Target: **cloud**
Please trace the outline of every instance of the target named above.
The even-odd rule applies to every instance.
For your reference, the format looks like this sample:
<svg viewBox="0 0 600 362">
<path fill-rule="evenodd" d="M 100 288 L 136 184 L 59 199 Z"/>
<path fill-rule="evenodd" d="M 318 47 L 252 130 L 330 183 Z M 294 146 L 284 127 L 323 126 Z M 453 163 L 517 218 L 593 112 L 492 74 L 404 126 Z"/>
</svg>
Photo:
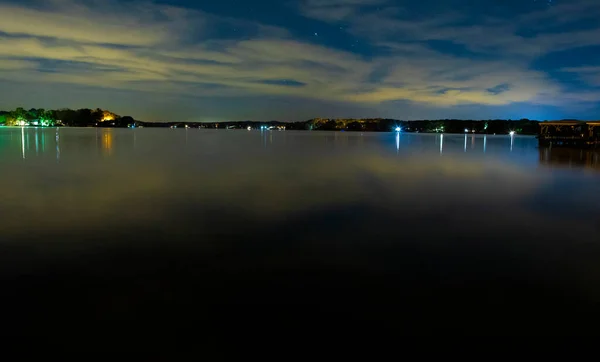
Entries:
<svg viewBox="0 0 600 362">
<path fill-rule="evenodd" d="M 522 62 L 512 62 L 493 60 L 476 60 L 439 54 L 431 56 L 433 52 L 429 50 L 420 51 L 418 47 L 407 52 L 402 48 L 394 53 L 384 62 L 393 64 L 384 76 L 366 92 L 359 92 L 349 95 L 350 100 L 358 102 L 369 102 L 373 103 L 398 100 L 407 100 L 437 106 L 450 106 L 463 104 L 502 105 L 519 102 L 529 102 L 540 103 L 549 102 L 560 93 L 560 87 L 554 84 L 545 73 L 528 69 L 527 64 Z"/>
<path fill-rule="evenodd" d="M 568 73 L 573 73 L 577 75 L 581 79 L 585 82 L 596 87 L 600 87 L 600 66 L 585 66 L 581 67 L 577 67 L 563 68 L 562 71 Z"/>
<path fill-rule="evenodd" d="M 514 21 L 485 17 L 467 25 L 464 15 L 453 11 L 434 16 L 414 16 L 406 8 L 392 7 L 386 0 L 306 0 L 299 2 L 297 7 L 304 16 L 327 22 L 344 21 L 350 34 L 367 40 L 374 51 L 369 57 L 350 51 L 294 38 L 287 29 L 248 21 L 217 16 L 197 10 L 145 2 L 52 0 L 31 5 L 0 3 L 0 78 L 6 81 L 36 84 L 64 84 L 124 91 L 186 97 L 247 97 L 259 95 L 318 101 L 358 103 L 370 107 L 393 101 L 412 102 L 433 107 L 448 107 L 465 104 L 495 106 L 526 102 L 534 104 L 562 105 L 570 101 L 591 102 L 596 92 L 592 90 L 569 92 L 546 73 L 530 66 L 535 58 L 552 50 L 565 50 L 571 47 L 600 44 L 597 27 L 580 29 L 573 33 L 545 32 L 542 23 L 537 22 L 535 36 L 524 37 L 517 32 L 534 16 L 549 24 L 561 14 L 560 5 L 521 16 Z M 563 72 L 583 77 L 592 86 L 599 86 L 597 74 L 589 69 L 568 69 Z M 566 6 L 565 11 L 571 22 L 577 21 L 577 12 Z M 588 10 L 596 9 L 593 2 L 585 2 Z M 460 47 L 464 48 L 466 55 L 455 51 Z"/>
<path fill-rule="evenodd" d="M 35 68 L 36 64 L 33 62 L 25 61 L 21 60 L 1 59 L 0 60 L 0 72 L 5 71 L 13 71 L 18 70 L 31 69 Z"/>
<path fill-rule="evenodd" d="M 315 19 L 325 21 L 339 21 L 350 18 L 358 14 L 360 10 L 369 7 L 381 5 L 387 2 L 384 0 L 302 0 L 298 6 L 300 11 L 304 16 Z"/>
<path fill-rule="evenodd" d="M 273 27 L 239 22 L 234 24 L 246 33 L 253 29 L 257 37 L 250 39 L 234 39 L 204 38 L 205 32 L 201 31 L 195 45 L 177 37 L 180 21 L 207 23 L 217 26 L 231 23 L 231 19 L 221 19 L 196 11 L 148 4 L 140 14 L 131 11 L 143 6 L 129 3 L 124 9 L 116 9 L 117 3 L 94 3 L 88 6 L 78 5 L 63 13 L 67 2 L 62 2 L 50 9 L 34 9 L 24 8 L 14 5 L 6 5 L 2 13 L 6 19 L 13 13 L 17 19 L 43 24 L 44 32 L 35 27 L 29 28 L 10 22 L 3 24 L 2 30 L 11 36 L 0 36 L 0 58 L 13 69 L 21 63 L 25 71 L 3 75 L 6 80 L 75 84 L 120 89 L 186 94 L 192 91 L 199 95 L 283 94 L 312 98 L 340 99 L 342 94 L 360 84 L 362 77 L 369 73 L 371 66 L 356 55 L 286 38 L 287 32 Z M 135 32 L 128 37 L 119 37 L 117 33 L 125 29 L 114 28 L 115 22 L 129 26 L 140 26 L 139 38 Z M 64 14 L 80 17 L 68 33 L 58 23 L 65 23 Z M 95 21 L 94 16 L 101 20 L 111 12 L 122 14 L 117 21 Z M 78 28 L 80 23 L 93 25 L 94 32 Z M 160 17 L 153 25 L 146 24 L 152 16 Z"/>
<path fill-rule="evenodd" d="M 147 7 L 136 4 L 121 5 L 126 8 L 114 9 L 115 4 L 99 6 L 95 5 L 87 6 L 73 2 L 62 1 L 52 3 L 53 5 L 42 8 L 28 8 L 21 5 L 5 4 L 0 4 L 0 31 L 12 35 L 23 35 L 91 43 L 100 43 L 141 46 L 154 44 L 167 41 L 173 35 L 167 29 L 172 28 L 181 18 L 169 8 Z"/>
<path fill-rule="evenodd" d="M 481 13 L 474 16 L 466 9 L 460 8 L 439 14 L 438 2 L 431 6 L 431 11 L 424 10 L 417 12 L 407 7 L 409 3 L 403 3 L 403 8 L 386 6 L 367 9 L 344 19 L 350 23 L 349 31 L 355 35 L 367 37 L 377 42 L 420 42 L 432 40 L 441 40 L 463 45 L 474 52 L 488 54 L 499 57 L 526 57 L 531 58 L 549 53 L 587 46 L 600 45 L 600 27 L 591 14 L 600 14 L 600 2 L 589 0 L 577 0 L 570 3 L 563 3 L 516 15 L 509 19 Z M 582 26 L 586 20 L 594 19 L 588 26 Z"/>
<path fill-rule="evenodd" d="M 588 0 L 580 0 L 552 6 L 544 6 L 536 10 L 522 13 L 511 18 L 499 17 L 494 13 L 483 12 L 474 17 L 458 4 L 455 9 L 440 13 L 440 1 L 428 1 L 431 11 L 426 6 L 414 9 L 421 5 L 408 2 L 395 2 L 393 8 L 390 2 L 378 2 L 376 7 L 369 7 L 369 2 L 352 2 L 352 11 L 342 19 L 330 18 L 326 21 L 342 21 L 348 24 L 345 28 L 354 36 L 368 39 L 372 45 L 392 55 L 386 63 L 395 62 L 388 77 L 368 91 L 359 90 L 354 94 L 348 95 L 349 100 L 361 102 L 375 102 L 398 100 L 407 100 L 441 106 L 450 106 L 460 104 L 503 105 L 520 102 L 563 106 L 574 99 L 583 102 L 591 101 L 597 92 L 569 89 L 547 73 L 530 66 L 536 59 L 549 54 L 576 48 L 600 45 L 600 26 L 594 21 L 583 27 L 584 20 L 591 20 L 590 14 L 600 13 L 600 2 Z M 577 72 L 590 86 L 599 86 L 596 70 L 581 69 Z M 303 12 L 305 16 L 316 18 L 307 8 L 317 11 L 326 7 L 306 0 Z"/>
</svg>

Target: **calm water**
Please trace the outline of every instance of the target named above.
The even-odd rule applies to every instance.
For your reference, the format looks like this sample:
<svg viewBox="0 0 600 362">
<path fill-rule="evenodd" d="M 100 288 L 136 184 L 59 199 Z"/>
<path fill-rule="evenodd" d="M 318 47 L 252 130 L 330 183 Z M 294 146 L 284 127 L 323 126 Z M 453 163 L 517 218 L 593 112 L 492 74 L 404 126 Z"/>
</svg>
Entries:
<svg viewBox="0 0 600 362">
<path fill-rule="evenodd" d="M 81 329 L 105 326 L 124 328 L 176 328 L 190 324 L 213 332 L 252 331 L 256 324 L 284 329 L 389 327 L 400 333 L 584 333 L 597 328 L 600 299 L 600 153 L 537 148 L 537 140 L 531 137 L 323 132 L 157 129 L 68 129 L 0 128 L 0 216 L 2 305 L 13 312 L 2 328 L 55 333 L 56 323 Z"/>
</svg>

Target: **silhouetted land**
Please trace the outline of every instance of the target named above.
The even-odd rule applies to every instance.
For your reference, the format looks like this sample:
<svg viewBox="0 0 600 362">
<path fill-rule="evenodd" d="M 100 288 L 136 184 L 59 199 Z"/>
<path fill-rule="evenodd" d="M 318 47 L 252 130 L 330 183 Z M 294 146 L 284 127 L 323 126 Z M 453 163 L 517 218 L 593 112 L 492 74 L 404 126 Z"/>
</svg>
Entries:
<svg viewBox="0 0 600 362">
<path fill-rule="evenodd" d="M 540 121 L 526 119 L 514 120 L 495 119 L 491 120 L 466 120 L 452 119 L 430 120 L 404 120 L 377 118 L 367 119 L 338 119 L 316 118 L 305 121 L 296 122 L 274 121 L 249 121 L 197 122 L 148 122 L 137 120 L 130 116 L 121 116 L 109 111 L 98 109 L 84 109 L 74 110 L 66 109 L 52 110 L 18 108 L 10 112 L 0 111 L 0 126 L 59 126 L 82 127 L 117 127 L 121 128 L 132 127 L 191 128 L 226 129 L 272 129 L 376 132 L 386 132 L 393 131 L 399 127 L 404 132 L 451 133 L 471 133 L 502 134 L 514 131 L 520 134 L 538 135 Z"/>
</svg>

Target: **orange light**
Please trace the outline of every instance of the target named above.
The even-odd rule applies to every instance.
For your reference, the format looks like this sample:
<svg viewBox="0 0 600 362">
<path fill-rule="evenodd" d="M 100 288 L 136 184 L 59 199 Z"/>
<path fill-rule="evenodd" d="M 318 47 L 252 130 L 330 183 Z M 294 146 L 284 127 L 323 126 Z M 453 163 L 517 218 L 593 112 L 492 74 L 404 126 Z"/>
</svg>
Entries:
<svg viewBox="0 0 600 362">
<path fill-rule="evenodd" d="M 103 113 L 102 122 L 113 121 L 115 120 L 116 116 L 116 115 L 108 111 L 104 111 Z"/>
</svg>

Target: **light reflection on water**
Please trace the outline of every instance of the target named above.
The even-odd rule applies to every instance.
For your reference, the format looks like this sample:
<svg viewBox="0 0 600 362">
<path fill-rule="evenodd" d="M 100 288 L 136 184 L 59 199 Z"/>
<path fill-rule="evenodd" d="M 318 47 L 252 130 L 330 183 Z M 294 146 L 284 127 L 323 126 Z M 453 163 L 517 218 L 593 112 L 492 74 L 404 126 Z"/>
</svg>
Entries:
<svg viewBox="0 0 600 362">
<path fill-rule="evenodd" d="M 44 201 L 60 192 L 68 193 L 73 203 L 86 207 L 90 195 L 98 194 L 107 199 L 118 191 L 130 196 L 142 191 L 141 198 L 184 192 L 191 197 L 205 198 L 215 194 L 237 203 L 247 202 L 246 208 L 274 199 L 280 194 L 294 193 L 285 200 L 290 211 L 299 203 L 295 198 L 310 199 L 313 195 L 322 204 L 335 204 L 339 198 L 355 199 L 375 184 L 379 189 L 368 202 L 377 204 L 378 191 L 390 195 L 406 192 L 410 181 L 413 194 L 422 193 L 422 202 L 429 203 L 425 184 L 442 191 L 441 197 L 451 198 L 454 191 L 448 189 L 449 184 L 460 182 L 474 190 L 489 190 L 489 210 L 495 212 L 493 200 L 502 196 L 503 184 L 515 184 L 514 194 L 521 194 L 533 184 L 536 190 L 546 185 L 576 180 L 585 186 L 594 176 L 580 171 L 600 169 L 599 153 L 585 150 L 538 149 L 536 139 L 532 137 L 509 136 L 430 134 L 268 131 L 139 129 L 78 129 L 0 128 L 0 163 L 5 171 L 0 186 L 12 189 L 14 199 L 19 192 L 37 197 L 37 202 L 11 206 L 18 208 L 31 208 L 27 213 L 51 212 L 51 208 L 59 209 L 69 205 L 62 202 L 52 205 Z M 230 200 L 237 190 L 254 190 L 259 194 L 239 195 L 239 200 Z M 164 183 L 147 190 L 143 186 L 147 180 L 161 179 Z M 41 192 L 36 187 L 28 185 L 30 179 L 37 184 L 40 179 L 45 179 Z M 393 188 L 396 183 L 401 189 L 390 192 L 385 187 Z M 336 184 L 332 190 L 326 189 L 328 183 Z M 63 218 L 58 224 L 69 221 Z"/>
<path fill-rule="evenodd" d="M 243 281 L 268 295 L 263 283 L 287 290 L 284 297 L 297 302 L 314 292 L 339 307 L 338 293 L 355 293 L 364 279 L 381 288 L 359 295 L 381 295 L 373 300 L 395 310 L 397 304 L 424 294 L 420 286 L 428 284 L 427 301 L 452 299 L 474 308 L 468 301 L 504 307 L 503 301 L 539 305 L 549 300 L 593 304 L 600 301 L 599 270 L 600 162 L 597 151 L 538 149 L 535 137 L 479 135 L 170 129 L 80 129 L 4 128 L 0 130 L 0 202 L 2 249 L 0 264 L 5 276 L 27 272 L 41 261 L 77 271 L 77 275 L 105 275 L 102 265 L 111 264 L 110 275 L 129 282 L 131 270 L 143 270 L 143 275 L 159 275 L 170 280 L 170 293 L 190 299 L 188 283 L 215 283 L 214 292 L 231 282 L 231 275 L 248 275 Z M 185 272 L 165 276 L 155 269 L 168 254 L 173 265 L 186 265 Z M 123 264 L 115 263 L 111 253 L 124 249 Z M 405 285 L 411 296 L 395 297 L 399 285 Z M 469 290 L 468 295 L 448 295 L 448 290 Z M 104 252 L 108 262 L 87 258 Z M 175 280 L 185 280 L 185 286 L 177 290 Z M 229 297 L 220 296 L 217 304 L 229 303 Z M 291 279 L 303 285 L 301 294 Z"/>
<path fill-rule="evenodd" d="M 419 147 L 419 151 L 428 151 L 428 146 L 435 142 L 443 153 L 443 138 L 446 137 L 446 142 L 450 142 L 447 146 L 456 146 L 459 139 L 463 138 L 463 152 L 479 153 L 478 145 L 486 152 L 488 140 L 499 154 L 505 151 L 510 151 L 514 149 L 525 150 L 531 153 L 535 152 L 537 143 L 533 137 L 506 136 L 433 134 L 381 133 L 319 132 L 297 132 L 265 131 L 247 132 L 243 134 L 239 131 L 227 130 L 227 136 L 252 148 L 250 140 L 258 137 L 263 148 L 279 146 L 310 138 L 311 147 L 320 140 L 333 146 L 355 148 L 368 142 L 369 148 L 385 149 L 386 139 L 394 139 L 396 150 L 403 148 Z M 175 142 L 179 138 L 183 144 L 211 141 L 215 137 L 225 137 L 214 133 L 222 131 L 187 129 L 183 130 L 147 129 L 126 130 L 118 129 L 76 129 L 12 128 L 7 127 L 0 130 L 0 139 L 6 149 L 16 147 L 18 143 L 22 155 L 34 153 L 47 153 L 46 138 L 54 138 L 56 149 L 60 148 L 60 135 L 64 134 L 68 138 L 64 141 L 86 152 L 92 151 L 92 142 L 95 149 L 105 151 L 109 155 L 114 147 L 115 137 L 118 138 L 118 145 L 124 149 L 133 147 L 138 137 L 143 137 L 142 142 L 154 139 L 165 139 L 170 138 L 169 142 Z M 180 148 L 169 152 L 180 152 Z M 165 132 L 162 136 L 156 132 Z M 3 162 L 8 156 L 3 155 Z M 18 134 L 19 142 L 15 142 Z M 456 151 L 456 147 L 452 147 L 452 151 Z M 55 137 L 49 136 L 55 133 Z"/>
</svg>

